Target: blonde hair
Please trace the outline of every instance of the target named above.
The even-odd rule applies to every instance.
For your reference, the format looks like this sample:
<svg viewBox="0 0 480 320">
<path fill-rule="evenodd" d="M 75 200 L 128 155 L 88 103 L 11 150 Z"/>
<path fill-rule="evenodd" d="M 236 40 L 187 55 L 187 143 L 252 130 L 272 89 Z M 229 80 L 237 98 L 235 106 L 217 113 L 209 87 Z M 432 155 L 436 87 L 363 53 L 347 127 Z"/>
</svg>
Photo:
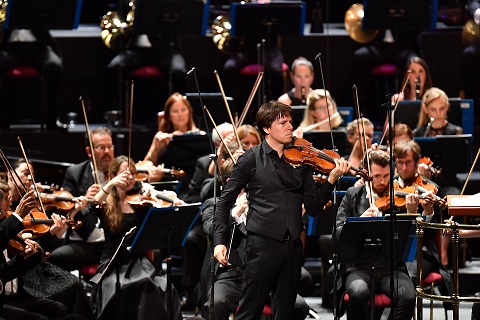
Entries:
<svg viewBox="0 0 480 320">
<path fill-rule="evenodd" d="M 259 131 L 253 126 L 248 124 L 243 124 L 245 125 L 240 126 L 237 130 L 238 135 L 240 140 L 249 134 L 251 134 L 255 136 L 257 140 L 257 144 L 260 144 L 262 141 Z"/>
<path fill-rule="evenodd" d="M 105 218 L 107 223 L 107 227 L 113 232 L 117 232 L 121 230 L 123 214 L 120 207 L 120 198 L 116 187 L 114 187 L 106 199 Z M 121 165 L 125 162 L 130 162 L 131 167 L 135 168 L 135 163 L 133 159 L 128 160 L 130 159 L 126 156 L 122 155 L 113 159 L 109 167 L 108 174 L 110 179 L 117 175 Z"/>
<path fill-rule="evenodd" d="M 315 103 L 320 100 L 327 98 L 327 104 L 333 106 L 333 112 L 330 116 L 337 112 L 337 105 L 335 101 L 330 94 L 328 90 L 321 89 L 317 89 L 310 92 L 307 97 L 307 107 L 304 113 L 303 119 L 299 126 L 300 128 L 304 128 L 308 126 L 317 122 L 313 117 L 311 111 L 315 111 Z M 337 128 L 343 121 L 342 117 L 336 117 L 331 119 L 332 123 L 332 128 Z"/>
<path fill-rule="evenodd" d="M 356 133 L 359 126 L 357 124 L 359 120 L 360 120 L 360 127 L 362 124 L 362 120 L 365 125 L 365 127 L 374 127 L 373 123 L 367 118 L 362 118 L 362 119 L 356 119 L 349 123 L 348 122 L 347 129 L 347 133 L 349 136 L 353 136 Z"/>
<path fill-rule="evenodd" d="M 443 99 L 445 103 L 447 106 L 447 112 L 449 108 L 450 107 L 448 97 L 444 91 L 438 88 L 434 87 L 433 87 L 429 89 L 428 89 L 423 96 L 422 101 L 422 105 L 417 126 L 420 127 L 426 124 L 430 121 L 430 118 L 423 108 L 423 106 L 427 107 L 431 102 L 437 99 Z"/>
</svg>

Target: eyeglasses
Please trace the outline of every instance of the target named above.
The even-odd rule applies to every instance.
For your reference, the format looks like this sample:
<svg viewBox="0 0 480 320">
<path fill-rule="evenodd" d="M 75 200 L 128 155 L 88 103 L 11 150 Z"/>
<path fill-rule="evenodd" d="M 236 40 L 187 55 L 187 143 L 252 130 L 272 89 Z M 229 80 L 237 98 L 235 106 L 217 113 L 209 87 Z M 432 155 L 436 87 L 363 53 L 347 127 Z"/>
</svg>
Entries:
<svg viewBox="0 0 480 320">
<path fill-rule="evenodd" d="M 409 160 L 407 161 L 396 161 L 396 165 L 401 167 L 405 165 L 406 166 L 408 167 L 413 165 L 414 163 L 414 161 L 413 160 Z"/>
<path fill-rule="evenodd" d="M 100 146 L 96 146 L 93 148 L 97 151 L 106 151 L 107 149 L 112 150 L 114 150 L 115 145 L 102 146 L 104 145 L 98 145 Z"/>
</svg>

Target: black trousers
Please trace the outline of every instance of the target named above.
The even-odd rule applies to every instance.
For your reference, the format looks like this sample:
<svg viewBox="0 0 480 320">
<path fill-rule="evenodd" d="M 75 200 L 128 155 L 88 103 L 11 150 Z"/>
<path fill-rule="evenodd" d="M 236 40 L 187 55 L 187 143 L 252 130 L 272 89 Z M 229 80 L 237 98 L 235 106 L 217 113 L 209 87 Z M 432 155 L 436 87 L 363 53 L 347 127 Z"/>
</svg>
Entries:
<svg viewBox="0 0 480 320">
<path fill-rule="evenodd" d="M 260 319 L 263 308 L 271 291 L 272 295 L 272 306 L 273 318 L 277 320 L 283 319 L 288 320 L 294 319 L 294 308 L 302 260 L 302 243 L 300 239 L 279 241 L 256 234 L 249 233 L 247 237 L 245 269 L 244 274 L 244 278 L 236 320 L 253 319 Z"/>
</svg>

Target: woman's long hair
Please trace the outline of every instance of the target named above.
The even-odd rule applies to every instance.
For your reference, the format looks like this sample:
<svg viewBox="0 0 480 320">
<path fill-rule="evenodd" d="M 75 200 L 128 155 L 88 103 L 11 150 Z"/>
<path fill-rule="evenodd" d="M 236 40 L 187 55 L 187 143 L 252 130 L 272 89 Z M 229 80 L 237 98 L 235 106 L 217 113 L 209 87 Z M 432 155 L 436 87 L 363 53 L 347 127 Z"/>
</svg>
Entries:
<svg viewBox="0 0 480 320">
<path fill-rule="evenodd" d="M 106 224 L 110 231 L 114 233 L 120 231 L 121 229 L 123 213 L 122 213 L 120 205 L 120 199 L 119 194 L 116 187 L 114 187 L 109 194 L 106 199 L 105 214 Z M 117 157 L 113 159 L 109 167 L 108 174 L 110 180 L 117 175 L 120 167 L 124 163 L 129 161 L 127 156 L 122 155 Z M 134 166 L 135 162 L 131 158 L 130 161 L 131 166 Z"/>
<path fill-rule="evenodd" d="M 423 96 L 428 89 L 432 88 L 432 80 L 428 65 L 427 65 L 426 61 L 419 57 L 414 57 L 410 58 L 407 62 L 404 74 L 406 74 L 409 69 L 411 64 L 415 63 L 420 65 L 424 68 L 426 76 L 424 85 L 420 92 L 420 97 L 424 97 Z M 412 93 L 411 90 L 411 86 L 407 85 L 404 90 L 404 97 L 409 99 Z"/>
<path fill-rule="evenodd" d="M 189 112 L 189 120 L 187 126 L 188 131 L 196 129 L 194 121 L 193 110 L 186 96 L 184 96 L 177 92 L 175 92 L 166 100 L 164 108 L 164 115 L 159 125 L 159 130 L 166 133 L 171 133 L 174 131 L 174 127 L 170 117 L 170 112 L 171 108 L 174 103 L 179 101 L 183 103 L 188 108 Z"/>
</svg>

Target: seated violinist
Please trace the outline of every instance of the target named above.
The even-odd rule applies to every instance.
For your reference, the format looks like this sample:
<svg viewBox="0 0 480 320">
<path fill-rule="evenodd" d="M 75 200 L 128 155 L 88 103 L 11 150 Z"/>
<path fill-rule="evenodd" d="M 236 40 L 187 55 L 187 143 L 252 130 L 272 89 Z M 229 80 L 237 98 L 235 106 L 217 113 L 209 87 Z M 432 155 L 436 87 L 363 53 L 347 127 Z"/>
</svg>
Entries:
<svg viewBox="0 0 480 320">
<path fill-rule="evenodd" d="M 390 177 L 389 158 L 383 151 L 371 151 L 368 157 L 370 164 L 372 180 L 369 184 L 349 188 L 339 207 L 336 221 L 337 239 L 339 239 L 347 217 L 376 217 L 388 213 L 390 209 L 385 209 L 386 213 L 379 210 L 377 201 L 369 199 L 378 199 L 388 193 Z M 344 293 L 348 293 L 350 298 L 347 313 L 349 319 L 369 319 L 370 281 L 373 281 L 377 293 L 390 295 L 389 277 L 391 269 L 389 264 L 381 263 L 374 263 L 375 269 L 371 271 L 369 264 L 350 264 L 341 267 L 343 275 L 339 278 L 345 283 L 339 289 L 339 297 L 337 301 L 341 301 Z M 396 312 L 396 319 L 403 320 L 412 319 L 415 305 L 415 289 L 404 263 L 398 263 L 394 268 L 396 278 L 394 292 L 398 292 Z M 407 206 L 407 210 L 416 212 L 416 208 L 412 209 L 411 206 Z M 374 279 L 370 280 L 370 271 L 373 272 Z M 409 198 L 415 198 L 412 194 Z"/>
<path fill-rule="evenodd" d="M 358 119 L 351 122 L 347 125 L 347 139 L 349 143 L 351 151 L 349 155 L 343 157 L 346 159 L 348 158 L 349 163 L 354 167 L 360 168 L 365 157 L 365 153 L 367 149 L 371 148 L 372 144 L 373 135 L 374 127 L 373 123 L 367 118 L 361 118 L 363 119 Z M 357 173 L 351 171 L 353 176 Z M 367 145 L 365 147 L 365 140 Z M 364 136 L 364 131 L 365 133 L 365 139 Z"/>
<path fill-rule="evenodd" d="M 435 195 L 438 191 L 438 186 L 431 181 L 421 176 L 417 172 L 418 163 L 421 157 L 420 148 L 415 141 L 411 140 L 396 143 L 393 151 L 395 159 L 395 165 L 398 175 L 395 181 L 400 188 L 415 187 L 416 192 L 406 198 L 407 211 L 411 213 L 423 212 L 421 213 L 429 218 L 426 219 L 435 222 L 440 220 L 438 204 L 442 202 L 440 198 Z M 441 287 L 442 294 L 447 295 L 451 295 L 451 276 L 440 262 L 438 252 L 435 243 L 436 230 L 425 230 L 424 241 L 427 251 L 423 253 L 423 276 L 425 277 L 431 272 L 438 272 L 443 276 L 444 283 Z M 416 264 L 412 263 L 408 268 L 411 277 L 416 279 Z M 421 196 L 426 200 L 419 200 Z M 427 192 L 422 192 L 424 188 Z"/>
<path fill-rule="evenodd" d="M 99 127 L 90 131 L 90 138 L 88 134 L 85 134 L 85 149 L 88 159 L 80 163 L 73 165 L 66 170 L 62 188 L 66 191 L 71 193 L 74 197 L 85 196 L 91 200 L 100 190 L 105 183 L 109 166 L 114 157 L 114 147 L 111 130 L 105 127 Z M 64 244 L 52 252 L 49 261 L 54 264 L 68 271 L 77 270 L 85 266 L 98 263 L 104 244 L 104 234 L 103 229 L 97 226 L 98 221 L 97 217 L 88 214 L 88 210 L 85 207 L 81 212 L 75 216 L 75 219 L 82 222 L 82 227 L 75 230 L 68 229 L 64 239 Z M 163 177 L 163 172 L 157 168 L 152 166 L 148 166 L 148 181 L 160 181 Z M 90 139 L 93 149 L 90 146 Z"/>
<path fill-rule="evenodd" d="M 434 87 L 426 91 L 422 99 L 422 106 L 417 127 L 413 131 L 413 135 L 416 137 L 434 137 L 440 135 L 458 135 L 463 133 L 462 128 L 449 122 L 447 118 L 447 114 L 450 106 L 449 104 L 448 97 L 441 89 Z"/>
<path fill-rule="evenodd" d="M 129 253 L 121 251 L 121 263 L 118 268 L 121 285 L 121 301 L 117 301 L 115 293 L 116 272 L 108 273 L 93 291 L 92 296 L 96 305 L 97 319 L 166 319 L 167 311 L 166 280 L 164 276 L 158 276 L 158 272 L 152 262 L 148 260 L 145 253 Z M 119 245 L 122 238 L 132 227 L 141 225 L 148 211 L 149 206 L 140 206 L 129 204 L 127 193 L 135 186 L 135 166 L 133 161 L 125 156 L 119 156 L 112 160 L 109 168 L 108 181 L 94 197 L 97 203 L 104 203 L 102 207 L 92 208 L 91 212 L 99 216 L 104 226 L 105 236 L 105 244 L 97 271 L 100 272 L 104 270 Z M 173 311 L 174 319 L 181 320 L 180 301 L 174 289 L 173 301 L 174 307 Z M 121 318 L 118 317 L 117 309 L 121 305 Z M 174 199 L 174 205 L 179 204 L 178 199 Z"/>
<path fill-rule="evenodd" d="M 341 125 L 343 121 L 341 116 L 338 112 L 336 103 L 328 91 L 321 89 L 317 89 L 310 92 L 307 97 L 307 107 L 304 113 L 303 119 L 298 128 L 293 132 L 297 137 L 301 138 L 303 137 L 303 133 L 312 130 L 330 130 L 330 122 L 331 120 L 331 125 L 332 129 L 335 129 Z M 326 107 L 328 100 L 328 112 Z M 331 117 L 329 122 L 329 115 Z"/>
<path fill-rule="evenodd" d="M 8 186 L 4 184 L 0 184 L 0 210 L 2 211 L 0 227 L 0 237 L 1 249 L 4 253 L 0 255 L 0 280 L 4 284 L 5 296 L 2 292 L 2 305 L 4 299 L 5 303 L 0 312 L 0 316 L 5 319 L 61 319 L 69 314 L 69 310 L 63 303 L 42 297 L 36 297 L 26 292 L 26 288 L 22 284 L 25 282 L 17 280 L 27 272 L 38 264 L 41 260 L 45 253 L 38 243 L 28 238 L 21 240 L 13 239 L 24 230 L 23 218 L 36 207 L 37 203 L 34 196 L 34 191 L 29 191 L 21 198 L 17 207 L 9 216 L 5 218 L 5 213 L 9 211 L 10 198 Z M 46 237 L 51 236 L 60 237 L 65 231 L 68 226 L 65 218 L 53 213 L 52 218 L 53 224 L 46 236 L 41 239 L 43 244 Z M 12 252 L 20 252 L 15 255 L 9 254 Z M 76 316 L 77 319 L 84 319 L 80 316 Z M 7 247 L 10 249 L 7 254 Z M 12 239 L 17 240 L 12 243 Z"/>
</svg>

